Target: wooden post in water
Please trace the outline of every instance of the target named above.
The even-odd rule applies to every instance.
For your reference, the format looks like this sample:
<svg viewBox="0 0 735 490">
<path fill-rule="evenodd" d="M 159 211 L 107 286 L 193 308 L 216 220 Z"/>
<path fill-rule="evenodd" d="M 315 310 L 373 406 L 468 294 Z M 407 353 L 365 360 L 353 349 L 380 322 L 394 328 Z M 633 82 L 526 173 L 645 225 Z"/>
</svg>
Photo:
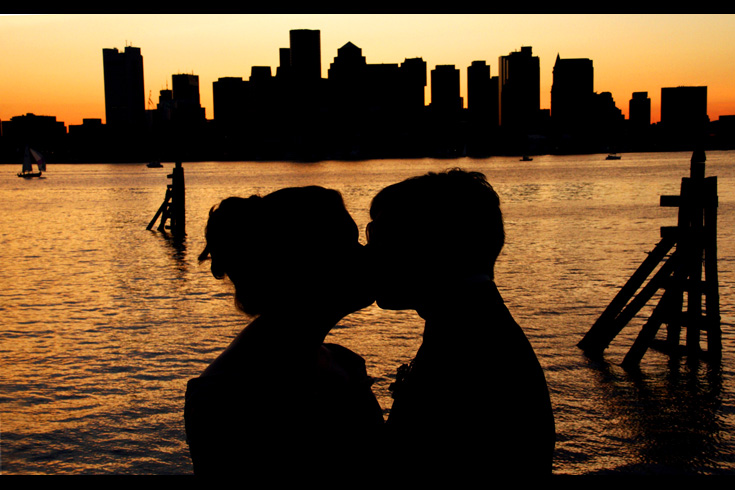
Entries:
<svg viewBox="0 0 735 490">
<path fill-rule="evenodd" d="M 718 362 L 721 358 L 721 337 L 717 265 L 717 177 L 704 178 L 705 155 L 703 151 L 694 151 L 689 176 L 682 179 L 680 196 L 661 196 L 660 206 L 679 207 L 677 227 L 661 227 L 661 240 L 578 344 L 588 355 L 599 356 L 623 328 L 660 289 L 664 292 L 622 363 L 627 368 L 637 366 L 648 348 L 654 346 L 674 354 L 680 350 L 681 327 L 686 327 L 686 350 L 692 357 L 704 354 L 700 346 L 700 332 L 706 332 L 708 343 L 706 354 L 711 361 Z M 667 337 L 665 342 L 657 342 L 655 338 L 660 326 L 667 323 Z M 659 263 L 661 266 L 648 283 L 636 293 Z M 704 312 L 702 306 L 703 297 L 705 301 Z M 686 295 L 686 311 L 683 305 Z"/>
<path fill-rule="evenodd" d="M 181 162 L 176 162 L 174 169 L 167 177 L 173 180 L 167 187 L 165 197 L 163 202 L 147 227 L 148 230 L 152 229 L 159 216 L 161 216 L 161 221 L 158 227 L 158 231 L 163 231 L 168 227 L 176 238 L 185 236 L 185 190 L 184 171 Z M 170 221 L 170 225 L 166 225 L 166 221 Z"/>
</svg>

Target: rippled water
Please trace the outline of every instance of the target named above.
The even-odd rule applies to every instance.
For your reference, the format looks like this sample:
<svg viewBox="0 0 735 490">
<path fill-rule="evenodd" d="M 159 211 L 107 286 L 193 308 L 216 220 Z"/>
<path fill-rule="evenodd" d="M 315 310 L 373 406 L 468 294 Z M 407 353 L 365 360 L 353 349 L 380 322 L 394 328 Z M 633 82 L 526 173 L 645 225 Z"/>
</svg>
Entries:
<svg viewBox="0 0 735 490">
<path fill-rule="evenodd" d="M 661 194 L 678 194 L 681 178 L 689 174 L 690 153 L 625 154 L 621 161 L 605 162 L 604 155 L 536 157 L 531 163 L 513 158 L 296 163 L 183 163 L 186 174 L 187 238 L 179 245 L 161 232 L 145 230 L 163 199 L 171 165 L 151 170 L 142 165 L 50 165 L 44 180 L 17 179 L 15 166 L 0 166 L 0 294 L 2 373 L 0 380 L 0 469 L 6 474 L 186 474 L 192 472 L 183 430 L 183 397 L 187 379 L 197 376 L 243 326 L 243 317 L 235 310 L 229 288 L 197 263 L 208 208 L 226 196 L 268 192 L 281 187 L 316 184 L 339 189 L 360 228 L 364 231 L 371 197 L 384 186 L 413 175 L 454 166 L 483 171 L 501 195 L 509 239 L 497 265 L 497 282 L 506 302 L 531 341 L 545 369 L 555 411 L 558 436 L 554 473 L 568 475 L 606 472 L 735 474 L 734 304 L 733 300 L 735 251 L 731 233 L 735 219 L 735 152 L 707 153 L 707 175 L 719 176 L 719 271 L 724 354 L 721 368 L 675 360 L 649 350 L 637 375 L 627 373 L 618 366 L 645 319 L 645 313 L 622 332 L 605 353 L 605 362 L 592 362 L 575 346 L 659 239 L 659 227 L 676 224 L 676 210 L 658 206 Z M 391 401 L 387 389 L 397 366 L 411 358 L 420 342 L 422 321 L 412 312 L 382 311 L 374 305 L 343 320 L 329 338 L 361 353 L 376 380 L 375 391 L 387 414 Z M 446 393 L 447 414 L 453 416 L 451 393 Z"/>
</svg>

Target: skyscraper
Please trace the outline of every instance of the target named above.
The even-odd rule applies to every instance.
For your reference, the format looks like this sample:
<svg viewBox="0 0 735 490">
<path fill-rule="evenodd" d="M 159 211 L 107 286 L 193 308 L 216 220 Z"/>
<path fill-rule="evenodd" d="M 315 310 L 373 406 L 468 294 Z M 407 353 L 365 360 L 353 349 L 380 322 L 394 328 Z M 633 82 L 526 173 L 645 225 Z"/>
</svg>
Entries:
<svg viewBox="0 0 735 490">
<path fill-rule="evenodd" d="M 313 81 L 321 79 L 321 61 L 320 30 L 299 29 L 290 31 L 290 68 L 292 75 L 302 81 Z"/>
<path fill-rule="evenodd" d="M 427 82 L 427 66 L 425 61 L 421 57 L 415 58 L 406 58 L 400 67 L 402 78 L 401 88 L 399 98 L 402 100 L 404 109 L 412 113 L 423 111 L 425 104 L 425 89 Z"/>
<path fill-rule="evenodd" d="M 583 58 L 575 59 L 562 59 L 558 54 L 553 70 L 553 79 L 551 91 L 551 117 L 556 128 L 561 132 L 574 131 L 589 125 L 591 116 L 590 112 L 592 100 L 594 93 L 594 70 L 592 60 Z"/>
<path fill-rule="evenodd" d="M 500 101 L 499 114 L 499 122 L 502 127 L 513 130 L 528 131 L 536 124 L 540 111 L 540 71 L 539 58 L 532 55 L 532 47 L 524 46 L 520 50 L 499 58 L 499 97 Z"/>
<path fill-rule="evenodd" d="M 366 58 L 362 54 L 362 49 L 349 42 L 338 49 L 338 53 L 328 70 L 328 78 L 331 95 L 335 108 L 340 112 L 355 113 L 361 111 L 366 104 L 368 81 L 366 76 L 367 68 Z"/>
<path fill-rule="evenodd" d="M 661 124 L 668 135 L 674 138 L 684 138 L 688 140 L 699 137 L 709 119 L 707 113 L 707 86 L 680 86 L 678 87 L 666 87 L 661 89 Z"/>
<path fill-rule="evenodd" d="M 634 92 L 629 103 L 629 119 L 631 127 L 635 130 L 642 130 L 648 128 L 651 123 L 651 100 L 648 96 L 648 92 Z"/>
<path fill-rule="evenodd" d="M 467 85 L 468 109 L 471 114 L 483 117 L 489 117 L 493 113 L 495 117 L 495 123 L 497 123 L 497 103 L 498 97 L 497 90 L 497 86 L 493 84 L 490 71 L 490 66 L 484 61 L 473 61 L 467 70 Z"/>
<path fill-rule="evenodd" d="M 328 77 L 331 82 L 340 83 L 346 81 L 353 83 L 363 75 L 366 65 L 366 58 L 362 54 L 362 49 L 349 42 L 338 49 L 338 54 L 330 65 L 328 72 Z"/>
<path fill-rule="evenodd" d="M 205 119 L 205 113 L 203 108 L 200 103 L 199 79 L 198 75 L 190 74 L 173 74 L 172 81 L 174 110 L 171 118 L 177 123 L 186 125 L 203 123 Z"/>
<path fill-rule="evenodd" d="M 453 65 L 437 65 L 435 69 L 431 71 L 431 110 L 440 112 L 461 110 L 463 106 L 463 102 L 460 96 L 460 71 Z"/>
<path fill-rule="evenodd" d="M 197 75 L 189 74 L 174 74 L 172 77 L 173 96 L 175 100 L 197 105 L 200 104 L 199 81 Z"/>
<path fill-rule="evenodd" d="M 245 115 L 245 98 L 247 82 L 240 77 L 222 77 L 213 83 L 213 115 L 217 125 L 218 129 L 223 130 L 229 129 L 238 123 Z"/>
<path fill-rule="evenodd" d="M 143 59 L 139 47 L 126 46 L 124 52 L 120 53 L 117 48 L 103 48 L 104 89 L 105 95 L 106 125 L 118 129 L 142 129 L 145 121 L 145 98 L 143 68 Z"/>
<path fill-rule="evenodd" d="M 467 69 L 468 124 L 466 128 L 467 140 L 466 150 L 468 155 L 489 155 L 498 125 L 498 77 L 491 77 L 490 66 L 484 61 L 473 61 Z"/>
<path fill-rule="evenodd" d="M 286 79 L 289 77 L 291 70 L 291 52 L 290 48 L 279 48 L 279 65 L 276 71 L 276 77 L 282 79 Z"/>
<path fill-rule="evenodd" d="M 338 53 L 328 71 L 328 79 L 330 95 L 334 109 L 342 113 L 348 112 L 358 117 L 365 117 L 357 113 L 367 110 L 375 114 L 384 114 L 399 112 L 404 115 L 424 109 L 424 88 L 426 84 L 426 63 L 420 58 L 407 59 L 401 64 L 390 63 L 368 64 L 360 48 L 349 42 L 338 49 Z"/>
</svg>

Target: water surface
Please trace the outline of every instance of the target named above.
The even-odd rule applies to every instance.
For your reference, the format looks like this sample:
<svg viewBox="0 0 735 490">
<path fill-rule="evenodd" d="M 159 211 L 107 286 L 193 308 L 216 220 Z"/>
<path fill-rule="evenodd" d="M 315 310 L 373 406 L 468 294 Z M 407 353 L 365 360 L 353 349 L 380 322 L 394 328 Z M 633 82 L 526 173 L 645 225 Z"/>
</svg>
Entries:
<svg viewBox="0 0 735 490">
<path fill-rule="evenodd" d="M 625 154 L 621 161 L 604 161 L 604 155 L 535 157 L 531 163 L 516 158 L 391 160 L 299 164 L 284 162 L 185 163 L 187 235 L 182 244 L 146 227 L 163 200 L 172 165 L 150 170 L 144 164 L 49 165 L 45 179 L 18 180 L 14 166 L 0 166 L 0 258 L 0 351 L 4 368 L 0 380 L 0 463 L 3 474 L 189 474 L 191 469 L 183 428 L 183 397 L 187 380 L 199 374 L 244 326 L 244 317 L 236 311 L 228 284 L 212 279 L 207 266 L 196 263 L 210 206 L 229 195 L 263 194 L 282 187 L 316 184 L 339 189 L 364 236 L 370 200 L 379 189 L 410 176 L 455 166 L 484 172 L 500 194 L 509 238 L 497 265 L 497 283 L 512 313 L 528 335 L 546 372 L 554 406 L 558 437 L 554 473 L 566 476 L 601 472 L 735 474 L 735 412 L 733 320 L 734 249 L 731 234 L 735 220 L 735 152 L 707 153 L 707 174 L 719 177 L 718 254 L 724 354 L 721 368 L 679 360 L 649 350 L 638 374 L 628 373 L 618 366 L 645 319 L 645 312 L 621 333 L 606 352 L 604 362 L 590 360 L 575 346 L 659 239 L 659 228 L 676 224 L 676 209 L 659 207 L 660 194 L 678 194 L 681 178 L 689 174 L 690 153 Z M 374 305 L 343 320 L 328 338 L 362 354 L 376 383 L 374 389 L 387 415 L 391 403 L 388 388 L 397 366 L 411 359 L 420 342 L 422 322 L 413 312 L 383 311 Z M 447 416 L 456 416 L 450 390 L 445 395 Z"/>
</svg>

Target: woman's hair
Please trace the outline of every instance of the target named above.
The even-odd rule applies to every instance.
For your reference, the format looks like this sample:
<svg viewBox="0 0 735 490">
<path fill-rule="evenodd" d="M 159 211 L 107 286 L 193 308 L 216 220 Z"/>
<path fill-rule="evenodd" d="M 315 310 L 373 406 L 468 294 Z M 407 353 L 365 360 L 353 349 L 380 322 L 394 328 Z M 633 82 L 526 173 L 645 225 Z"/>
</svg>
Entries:
<svg viewBox="0 0 735 490">
<path fill-rule="evenodd" d="M 257 315 L 277 306 L 285 299 L 292 304 L 301 300 L 308 301 L 334 281 L 359 246 L 357 226 L 346 209 L 341 195 L 338 191 L 317 186 L 307 186 L 282 189 L 261 197 L 256 195 L 247 198 L 233 197 L 225 199 L 210 210 L 205 233 L 206 245 L 199 257 L 200 261 L 211 259 L 211 273 L 218 279 L 228 277 L 235 287 L 236 303 L 241 310 L 251 315 Z"/>
</svg>

